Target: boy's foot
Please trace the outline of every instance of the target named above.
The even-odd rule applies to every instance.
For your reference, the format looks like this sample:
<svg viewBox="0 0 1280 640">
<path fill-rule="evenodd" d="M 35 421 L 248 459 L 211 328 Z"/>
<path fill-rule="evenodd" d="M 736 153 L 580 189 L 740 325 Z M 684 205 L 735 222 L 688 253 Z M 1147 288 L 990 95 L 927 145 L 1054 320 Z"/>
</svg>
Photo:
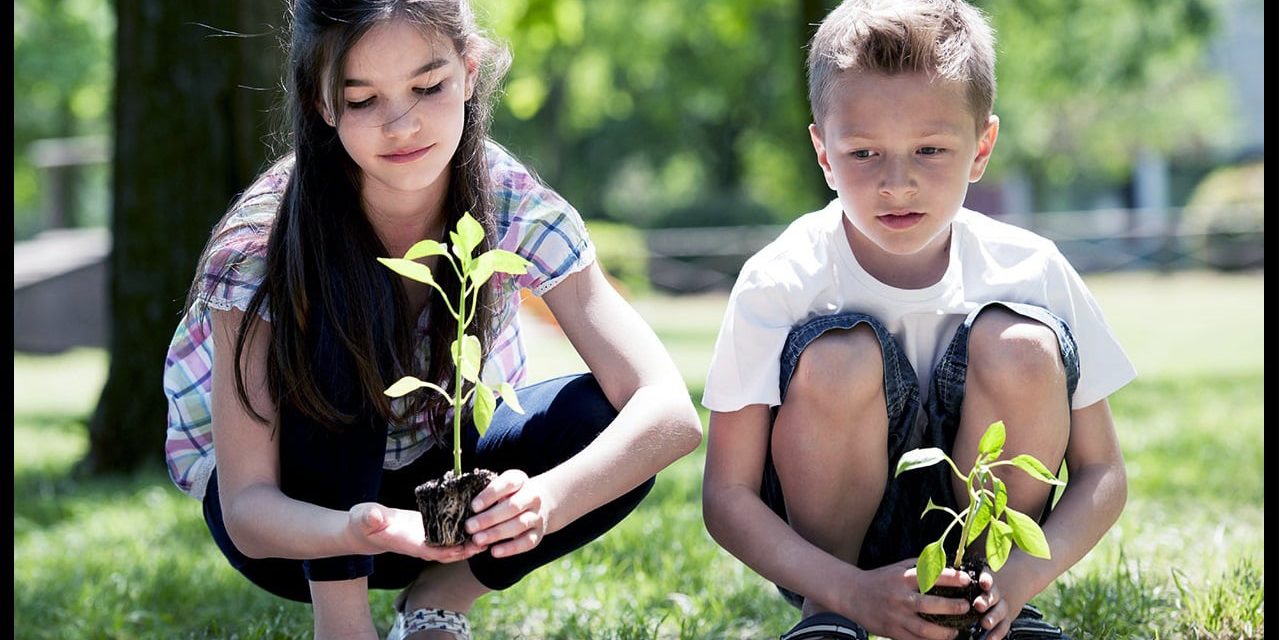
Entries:
<svg viewBox="0 0 1280 640">
<path fill-rule="evenodd" d="M 805 618 L 789 631 L 781 636 L 779 640 L 868 640 L 868 635 L 864 628 L 860 625 L 838 614 L 830 612 L 822 612 Z"/>
<path fill-rule="evenodd" d="M 1010 626 L 1010 630 L 1007 636 L 1007 640 L 1071 640 L 1069 636 L 1059 627 L 1044 620 L 1042 612 L 1032 605 L 1025 605 L 1020 613 Z M 972 636 L 980 640 L 986 636 L 985 632 L 981 632 Z"/>
</svg>

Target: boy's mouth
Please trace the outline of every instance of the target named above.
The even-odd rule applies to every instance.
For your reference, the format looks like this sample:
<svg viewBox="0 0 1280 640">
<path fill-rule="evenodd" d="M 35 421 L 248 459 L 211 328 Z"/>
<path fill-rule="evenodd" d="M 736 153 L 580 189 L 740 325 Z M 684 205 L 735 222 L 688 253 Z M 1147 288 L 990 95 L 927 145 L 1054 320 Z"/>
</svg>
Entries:
<svg viewBox="0 0 1280 640">
<path fill-rule="evenodd" d="M 906 211 L 895 211 L 877 216 L 877 220 L 882 224 L 891 229 L 898 230 L 907 229 L 916 225 L 923 219 L 925 213 Z"/>
</svg>

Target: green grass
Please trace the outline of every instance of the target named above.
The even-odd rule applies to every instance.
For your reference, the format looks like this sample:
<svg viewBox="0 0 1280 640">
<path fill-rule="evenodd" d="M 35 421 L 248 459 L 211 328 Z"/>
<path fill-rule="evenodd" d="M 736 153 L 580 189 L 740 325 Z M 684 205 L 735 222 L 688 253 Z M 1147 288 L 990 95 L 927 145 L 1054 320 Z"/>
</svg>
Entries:
<svg viewBox="0 0 1280 640">
<path fill-rule="evenodd" d="M 1126 512 L 1093 552 L 1035 601 L 1077 638 L 1263 638 L 1263 336 L 1262 277 L 1185 274 L 1176 276 L 1115 275 L 1089 281 L 1119 338 L 1140 370 L 1140 378 L 1110 399 L 1131 479 Z M 103 381 L 106 362 L 102 352 L 85 350 L 54 357 L 14 356 L 14 630 L 22 638 L 284 638 L 310 635 L 310 609 L 260 593 L 226 565 L 205 531 L 198 503 L 176 492 L 160 469 L 130 477 L 83 480 L 68 473 L 87 445 L 84 426 Z M 714 544 L 702 527 L 699 503 L 702 451 L 663 471 L 653 492 L 633 515 L 597 542 L 478 604 L 471 618 L 481 638 L 774 638 L 796 619 L 771 586 Z M 723 308 L 723 296 L 683 299 L 644 297 L 634 304 L 662 336 L 698 399 Z M 532 375 L 536 379 L 582 368 L 562 338 L 546 328 L 531 328 Z M 386 630 L 392 593 L 376 592 L 373 611 Z"/>
</svg>

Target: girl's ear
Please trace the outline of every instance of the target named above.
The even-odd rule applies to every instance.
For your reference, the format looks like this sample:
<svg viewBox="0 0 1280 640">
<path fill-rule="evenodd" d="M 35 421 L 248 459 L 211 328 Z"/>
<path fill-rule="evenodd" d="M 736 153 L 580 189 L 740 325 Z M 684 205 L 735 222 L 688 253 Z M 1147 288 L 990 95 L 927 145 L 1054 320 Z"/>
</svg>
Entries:
<svg viewBox="0 0 1280 640">
<path fill-rule="evenodd" d="M 472 52 L 476 51 L 478 47 L 475 35 L 468 37 L 467 45 L 462 57 L 462 61 L 466 70 L 465 93 L 464 102 L 470 100 L 474 93 L 479 71 L 479 61 Z"/>
<path fill-rule="evenodd" d="M 315 106 L 317 110 L 328 125 L 332 127 L 336 127 L 336 122 L 333 116 L 332 111 L 322 100 L 318 100 Z"/>
</svg>

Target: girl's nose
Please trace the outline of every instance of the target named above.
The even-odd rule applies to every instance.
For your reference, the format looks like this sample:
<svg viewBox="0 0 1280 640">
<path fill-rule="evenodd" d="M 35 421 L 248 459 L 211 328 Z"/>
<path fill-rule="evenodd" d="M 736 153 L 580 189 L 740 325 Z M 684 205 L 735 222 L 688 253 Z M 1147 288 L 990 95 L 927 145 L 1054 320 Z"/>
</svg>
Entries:
<svg viewBox="0 0 1280 640">
<path fill-rule="evenodd" d="M 415 135 L 421 128 L 421 118 L 416 107 L 417 103 L 406 105 L 402 105 L 392 114 L 390 119 L 383 126 L 383 132 L 390 137 L 405 137 Z"/>
</svg>

